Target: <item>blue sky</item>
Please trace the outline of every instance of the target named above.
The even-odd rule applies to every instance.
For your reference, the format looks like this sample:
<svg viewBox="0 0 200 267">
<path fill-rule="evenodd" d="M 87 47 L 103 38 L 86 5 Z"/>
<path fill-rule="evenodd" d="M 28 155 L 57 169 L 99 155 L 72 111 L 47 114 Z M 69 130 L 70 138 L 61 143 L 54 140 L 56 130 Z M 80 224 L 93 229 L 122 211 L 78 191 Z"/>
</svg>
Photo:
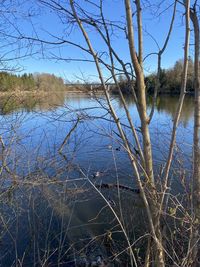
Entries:
<svg viewBox="0 0 200 267">
<path fill-rule="evenodd" d="M 10 16 L 9 20 L 14 21 L 14 25 L 26 36 L 37 37 L 47 40 L 55 40 L 54 36 L 75 42 L 86 47 L 84 40 L 78 28 L 69 26 L 66 15 L 62 15 L 59 17 L 57 13 L 51 9 L 41 4 L 37 7 L 38 0 L 31 0 L 16 8 L 17 17 Z M 34 53 L 37 52 L 35 55 L 22 60 L 17 61 L 23 67 L 25 72 L 44 72 L 53 73 L 66 79 L 71 81 L 81 79 L 81 78 L 94 81 L 98 80 L 96 69 L 93 63 L 66 61 L 49 59 L 54 55 L 64 58 L 76 58 L 91 59 L 82 51 L 69 45 L 59 46 L 61 47 L 44 45 L 42 51 L 40 46 L 31 46 L 28 50 Z M 147 7 L 147 1 L 142 1 L 143 15 L 144 51 L 144 56 L 158 51 L 157 45 L 153 39 L 155 39 L 161 48 L 168 32 L 173 9 L 173 1 L 163 0 L 159 8 L 156 7 L 159 1 L 151 1 L 152 7 Z M 184 19 L 183 15 L 184 11 L 181 5 L 177 4 L 177 11 L 173 30 L 170 41 L 162 60 L 162 68 L 172 67 L 176 60 L 183 58 L 184 32 Z M 125 25 L 125 9 L 123 0 L 104 0 L 104 13 L 106 19 L 112 20 L 121 25 Z M 130 62 L 128 44 L 124 32 L 114 29 L 111 39 L 113 46 L 121 58 L 126 62 Z M 89 36 L 96 51 L 103 53 L 106 49 L 101 39 L 93 29 L 87 28 Z M 144 63 L 145 72 L 149 73 L 156 70 L 157 56 L 150 56 Z M 89 12 L 98 14 L 98 10 L 89 4 L 84 0 L 76 0 L 80 5 Z M 63 6 L 69 8 L 68 4 L 69 0 L 62 0 Z M 10 26 L 10 32 L 15 33 L 13 26 Z M 33 14 L 33 16 L 26 18 L 27 13 Z M 135 37 L 138 31 L 135 26 Z M 105 76 L 109 74 L 103 69 Z M 51 3 L 51 0 L 44 0 L 48 3 Z M 93 3 L 98 3 L 98 0 L 94 0 Z M 134 25 L 136 25 L 135 20 L 133 15 Z"/>
</svg>

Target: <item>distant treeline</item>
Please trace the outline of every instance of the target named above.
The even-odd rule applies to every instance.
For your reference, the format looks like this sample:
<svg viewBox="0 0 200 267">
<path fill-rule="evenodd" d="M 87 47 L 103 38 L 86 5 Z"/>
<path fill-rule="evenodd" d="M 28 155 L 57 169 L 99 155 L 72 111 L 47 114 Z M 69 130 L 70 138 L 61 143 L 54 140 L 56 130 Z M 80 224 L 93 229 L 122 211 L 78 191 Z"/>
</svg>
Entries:
<svg viewBox="0 0 200 267">
<path fill-rule="evenodd" d="M 0 72 L 0 92 L 25 91 L 30 91 L 34 90 L 47 91 L 68 90 L 70 91 L 77 90 L 87 92 L 91 90 L 91 87 L 86 84 L 65 85 L 63 79 L 52 74 L 44 73 L 28 74 L 18 75 L 10 73 L 4 72 Z M 159 93 L 172 94 L 176 94 L 180 93 L 181 85 L 181 80 L 183 65 L 183 60 L 178 60 L 172 68 L 166 69 L 161 69 L 160 80 L 160 84 Z M 192 60 L 190 58 L 188 67 L 187 88 L 187 92 L 192 93 L 194 92 L 194 65 Z M 146 76 L 145 81 L 147 90 L 151 95 L 154 91 L 156 80 L 156 73 Z M 123 93 L 126 94 L 130 94 L 131 90 L 129 85 L 124 75 L 120 75 L 118 79 L 119 84 Z M 118 90 L 114 84 L 111 88 L 111 92 L 118 94 Z M 137 92 L 137 86 L 133 80 L 133 85 Z M 100 91 L 102 90 L 101 86 L 95 90 Z"/>
<path fill-rule="evenodd" d="M 30 91 L 34 90 L 49 91 L 64 90 L 65 88 L 64 82 L 63 79 L 52 74 L 43 73 L 39 74 L 40 73 L 34 74 L 28 74 L 18 75 L 10 73 L 4 72 L 0 72 L 0 92 L 4 92 L 23 91 Z"/>
<path fill-rule="evenodd" d="M 161 70 L 160 81 L 160 88 L 159 92 L 161 93 L 176 94 L 180 93 L 181 88 L 182 76 L 183 64 L 183 60 L 178 60 L 171 69 L 163 69 Z M 190 58 L 188 66 L 187 87 L 187 92 L 192 93 L 194 92 L 194 65 L 192 60 Z M 155 87 L 156 79 L 156 74 L 151 74 L 145 78 L 146 82 L 146 86 L 149 93 L 153 93 Z"/>
<path fill-rule="evenodd" d="M 179 94 L 180 92 L 182 79 L 183 61 L 184 60 L 178 60 L 174 65 L 172 68 L 167 69 L 163 69 L 161 70 L 160 81 L 159 79 L 160 84 L 159 93 L 164 94 Z M 192 60 L 190 58 L 188 66 L 187 88 L 187 92 L 192 93 L 194 92 L 194 65 Z M 156 82 L 156 73 L 154 73 L 147 76 L 146 75 L 145 82 L 147 91 L 151 94 L 155 91 L 154 90 Z M 125 77 L 121 75 L 118 79 L 123 93 L 130 93 L 130 90 L 127 82 Z M 136 90 L 137 87 L 133 80 L 133 84 Z"/>
</svg>

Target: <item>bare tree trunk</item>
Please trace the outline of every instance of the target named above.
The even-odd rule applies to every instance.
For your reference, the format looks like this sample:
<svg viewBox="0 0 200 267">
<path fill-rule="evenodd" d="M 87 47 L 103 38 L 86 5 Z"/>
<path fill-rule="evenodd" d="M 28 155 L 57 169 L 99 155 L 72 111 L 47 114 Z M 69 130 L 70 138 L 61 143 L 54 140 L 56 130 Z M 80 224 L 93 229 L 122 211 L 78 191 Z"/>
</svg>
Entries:
<svg viewBox="0 0 200 267">
<path fill-rule="evenodd" d="M 142 12 L 140 1 L 136 1 L 137 17 L 138 33 L 138 42 L 139 48 L 138 57 L 139 63 L 142 69 L 143 61 L 143 44 L 142 27 L 142 14 L 141 10 Z"/>
<path fill-rule="evenodd" d="M 147 175 L 146 188 L 146 192 L 151 211 L 151 214 L 153 222 L 155 236 L 154 240 L 155 244 L 155 266 L 160 267 L 165 267 L 164 258 L 164 252 L 162 244 L 162 235 L 160 227 L 160 220 L 158 214 L 159 211 L 158 206 L 153 170 L 152 150 L 149 129 L 149 119 L 147 114 L 146 95 L 146 91 L 144 79 L 144 75 L 142 65 L 142 34 L 141 13 L 140 0 L 135 1 L 137 12 L 138 34 L 139 60 L 136 53 L 134 37 L 133 25 L 132 16 L 132 12 L 130 0 L 125 0 L 126 13 L 126 17 L 128 30 L 128 38 L 130 54 L 132 62 L 136 75 L 137 88 L 138 100 L 139 113 L 141 122 L 141 126 L 143 141 L 143 146 L 145 165 L 145 170 Z"/>
<path fill-rule="evenodd" d="M 194 87 L 195 91 L 194 114 L 194 125 L 193 148 L 193 156 L 194 154 L 193 163 L 193 193 L 192 197 L 193 201 L 194 223 L 193 235 L 191 244 L 192 246 L 192 252 L 193 250 L 192 256 L 193 266 L 199 266 L 198 257 L 200 253 L 200 247 L 199 249 L 200 241 L 199 243 L 200 225 L 200 86 L 199 69 L 200 71 L 199 62 L 199 58 L 200 54 L 199 47 L 200 38 L 199 33 L 199 22 L 196 11 L 195 7 L 190 11 L 191 18 L 193 25 L 194 30 L 195 46 L 194 72 Z"/>
<path fill-rule="evenodd" d="M 189 44 L 190 38 L 190 0 L 186 0 L 185 7 L 185 12 L 186 10 L 185 17 L 185 36 L 184 57 L 184 62 L 182 76 L 181 90 L 178 104 L 174 120 L 171 138 L 169 152 L 165 168 L 164 179 L 164 190 L 168 191 L 167 190 L 168 188 L 170 183 L 169 178 L 169 174 L 171 165 L 173 158 L 174 149 L 176 141 L 176 134 L 179 121 L 183 104 L 184 102 L 186 91 L 187 80 L 188 66 Z M 161 207 L 164 203 L 164 199 L 165 201 L 167 194 L 163 194 L 161 202 Z M 165 203 L 167 203 L 166 199 Z"/>
<path fill-rule="evenodd" d="M 126 14 L 127 23 L 128 31 L 128 39 L 131 58 L 134 69 L 136 74 L 137 86 L 138 95 L 139 113 L 141 122 L 141 126 L 143 139 L 143 146 L 145 162 L 145 169 L 150 183 L 154 183 L 153 167 L 152 156 L 151 142 L 149 133 L 148 122 L 148 118 L 146 110 L 146 91 L 144 79 L 144 74 L 141 66 L 138 60 L 135 48 L 134 37 L 133 27 L 132 20 L 132 12 L 131 7 L 130 0 L 125 0 Z M 138 31 L 141 35 L 142 33 L 142 25 L 138 25 Z M 140 6 L 140 1 L 136 1 L 137 6 Z M 142 37 L 139 37 L 137 40 L 142 41 Z M 140 43 L 138 47 L 142 47 L 142 43 Z M 139 22 L 142 19 L 138 19 Z M 139 53 L 142 54 L 142 52 Z"/>
</svg>

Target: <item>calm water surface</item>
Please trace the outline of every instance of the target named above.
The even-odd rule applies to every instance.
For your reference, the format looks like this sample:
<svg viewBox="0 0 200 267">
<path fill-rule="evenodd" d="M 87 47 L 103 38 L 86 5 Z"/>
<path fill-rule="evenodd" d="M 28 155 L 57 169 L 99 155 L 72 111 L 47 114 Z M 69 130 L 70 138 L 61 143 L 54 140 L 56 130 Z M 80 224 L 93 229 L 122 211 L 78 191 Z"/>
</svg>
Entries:
<svg viewBox="0 0 200 267">
<path fill-rule="evenodd" d="M 45 261 L 57 264 L 48 266 L 59 266 L 58 262 L 65 264 L 60 266 L 74 266 L 74 258 L 92 258 L 100 254 L 111 257 L 114 250 L 118 253 L 124 241 L 123 236 L 112 214 L 106 206 L 105 202 L 88 182 L 88 178 L 98 187 L 102 184 L 110 183 L 127 185 L 132 188 L 137 188 L 126 153 L 123 149 L 114 124 L 103 96 L 99 96 L 97 101 L 94 97 L 80 94 L 72 94 L 56 93 L 43 98 L 39 101 L 30 97 L 22 102 L 11 97 L 1 99 L 0 106 L 1 135 L 5 145 L 1 144 L 2 157 L 1 161 L 5 160 L 9 170 L 3 169 L 1 173 L 1 185 L 3 189 L 1 196 L 1 220 L 2 230 L 0 260 L 0 266 L 16 266 L 17 259 L 21 260 L 23 266 L 41 266 Z M 155 172 L 159 171 L 167 156 L 173 120 L 177 104 L 178 98 L 173 96 L 162 96 L 158 98 L 155 113 L 150 127 L 155 165 Z M 188 180 L 190 176 L 191 167 L 193 115 L 193 97 L 186 97 L 177 134 L 177 142 L 173 164 L 173 168 L 176 173 L 174 180 L 174 186 L 178 192 L 179 171 L 184 167 L 188 172 Z M 138 195 L 131 192 L 116 192 L 116 189 L 101 189 L 107 199 L 119 212 L 119 216 L 129 217 L 125 226 L 131 237 L 134 223 L 136 233 L 140 231 L 135 221 L 138 212 L 143 213 Z M 138 130 L 140 125 L 135 105 L 129 95 L 127 101 L 134 124 Z M 113 104 L 121 121 L 126 124 L 126 117 L 121 103 L 117 97 L 113 97 Z M 76 123 L 77 117 L 81 120 L 68 139 L 60 154 L 58 151 L 64 139 Z M 108 231 L 112 232 L 112 239 L 117 241 L 111 250 L 106 243 Z M 129 130 L 126 126 L 125 130 L 134 146 Z M 149 111 L 151 106 L 151 99 L 148 99 Z M 131 204 L 127 208 L 127 200 Z"/>
</svg>

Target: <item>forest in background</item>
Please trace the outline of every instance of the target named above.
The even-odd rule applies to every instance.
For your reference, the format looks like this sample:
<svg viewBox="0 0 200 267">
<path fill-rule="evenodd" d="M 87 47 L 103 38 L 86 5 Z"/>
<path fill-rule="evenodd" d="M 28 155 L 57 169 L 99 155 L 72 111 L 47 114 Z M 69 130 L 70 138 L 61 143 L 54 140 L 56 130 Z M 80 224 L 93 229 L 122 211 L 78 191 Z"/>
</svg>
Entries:
<svg viewBox="0 0 200 267">
<path fill-rule="evenodd" d="M 181 90 L 182 75 L 183 69 L 183 59 L 178 59 L 180 60 L 176 61 L 173 67 L 166 69 L 161 69 L 160 78 L 159 80 L 160 86 L 158 93 L 161 94 L 179 94 Z M 193 59 L 189 59 L 188 66 L 187 87 L 187 92 L 193 94 L 194 92 L 194 64 L 192 60 Z M 153 94 L 156 85 L 157 73 L 153 73 L 149 75 L 146 75 L 145 80 L 146 87 L 147 91 L 149 94 Z M 129 93 L 130 91 L 128 88 L 128 83 L 126 79 L 122 74 L 119 78 L 119 83 L 120 81 L 121 88 L 124 93 L 126 92 Z M 135 87 L 137 87 L 136 85 L 135 83 Z"/>
<path fill-rule="evenodd" d="M 0 72 L 0 92 L 26 91 L 38 90 L 43 91 L 72 90 L 68 88 L 65 84 L 64 80 L 60 77 L 58 77 L 53 74 L 43 73 L 29 74 L 17 75 L 12 73 L 4 72 Z M 175 62 L 174 66 L 168 69 L 162 69 L 160 75 L 160 87 L 159 94 L 179 94 L 181 89 L 181 85 L 183 65 L 183 60 L 181 59 Z M 188 66 L 187 89 L 187 93 L 194 93 L 194 63 L 190 58 Z M 153 73 L 145 76 L 146 87 L 149 94 L 153 94 L 156 83 L 157 74 Z M 129 88 L 128 83 L 125 76 L 120 75 L 118 79 L 123 93 L 128 94 L 132 92 Z M 87 86 L 87 82 L 84 87 L 80 82 L 80 91 L 87 91 L 91 88 Z M 113 85 L 111 89 L 114 94 L 118 92 L 117 88 Z M 133 79 L 133 84 L 137 85 Z M 96 90 L 100 90 L 100 88 Z"/>
<path fill-rule="evenodd" d="M 43 91 L 51 91 L 66 90 L 73 91 L 72 87 L 69 88 L 61 77 L 58 77 L 53 74 L 45 73 L 41 73 L 29 74 L 25 73 L 21 75 L 5 72 L 0 72 L 0 92 L 26 91 L 32 91 L 36 90 Z M 161 69 L 160 77 L 159 81 L 160 85 L 160 89 L 158 93 L 163 94 L 179 94 L 181 89 L 182 74 L 183 68 L 183 60 L 181 59 L 175 62 L 174 66 L 168 69 Z M 189 59 L 188 69 L 187 92 L 193 94 L 194 92 L 194 64 L 192 60 L 193 59 Z M 145 80 L 147 92 L 151 95 L 154 91 L 156 85 L 157 73 L 153 73 L 149 75 L 146 75 Z M 131 94 L 131 91 L 129 87 L 128 82 L 125 76 L 119 74 L 119 84 L 123 93 L 126 94 Z M 80 84 L 80 86 L 76 84 L 74 89 L 83 92 L 87 92 L 91 90 L 87 83 L 85 84 Z M 114 85 L 111 88 L 112 93 L 118 94 L 118 90 Z M 137 88 L 136 82 L 133 80 L 134 87 Z M 103 88 L 99 87 L 94 90 L 99 91 Z"/>
<path fill-rule="evenodd" d="M 2 59 L 1 70 L 16 71 L 17 59 L 29 58 L 52 60 L 63 63 L 73 61 L 70 70 L 77 75 L 78 71 L 75 64 L 87 62 L 80 72 L 86 81 L 94 73 L 99 80 L 97 90 L 102 90 L 104 97 L 96 95 L 93 99 L 97 101 L 92 104 L 90 96 L 74 105 L 74 99 L 70 102 L 70 96 L 63 105 L 52 106 L 48 112 L 26 112 L 30 106 L 11 116 L 1 116 L 2 128 L 0 137 L 1 155 L 1 188 L 0 192 L 1 210 L 1 239 L 0 266 L 96 266 L 164 267 L 169 266 L 200 267 L 200 134 L 199 27 L 200 7 L 198 1 L 146 1 L 121 1 L 40 0 L 36 1 L 4 0 L 0 15 L 2 19 L 0 35 L 2 39 L 1 53 Z M 173 112 L 173 116 L 169 116 L 164 112 L 157 113 L 158 93 L 176 93 L 180 91 Z M 195 92 L 195 97 L 191 97 L 194 112 L 186 128 L 187 134 L 183 135 L 182 115 L 183 107 L 188 89 Z M 172 64 L 179 58 L 184 58 L 178 65 L 164 71 L 163 55 Z M 117 101 L 110 93 L 109 88 L 117 90 L 120 101 L 120 109 Z M 129 192 L 137 192 L 138 201 L 130 202 Z M 154 89 L 151 105 L 148 105 L 147 88 L 149 92 Z M 156 61 L 157 67 L 156 74 L 148 72 Z M 25 95 L 25 87 L 22 82 L 20 97 L 16 94 L 19 99 Z M 42 88 L 49 89 L 50 80 L 46 78 Z M 94 206 L 94 213 L 90 214 L 89 200 Z M 190 54 L 194 61 L 192 74 L 190 78 L 191 63 Z M 39 81 L 33 76 L 34 86 L 38 87 Z M 77 204 L 81 206 L 77 211 L 78 217 L 74 217 Z M 148 57 L 149 70 L 144 61 Z M 134 100 L 134 107 L 129 104 L 130 100 Z M 125 98 L 127 91 L 133 94 Z M 2 114 L 9 110 L 7 105 Z M 119 13 L 116 8 L 120 1 Z M 94 166 L 91 153 L 96 161 Z M 72 236 L 73 228 L 77 232 Z M 64 63 L 61 70 L 66 70 Z M 40 96 L 38 89 L 35 95 Z M 168 49 L 170 54 L 164 55 Z M 169 99 L 167 107 L 172 103 Z M 103 149 L 108 157 L 104 157 Z M 99 230 L 94 232 L 94 226 Z M 31 70 L 33 66 L 30 60 Z"/>
<path fill-rule="evenodd" d="M 4 92 L 23 91 L 31 91 L 35 90 L 46 91 L 51 91 L 64 90 L 65 88 L 64 82 L 63 79 L 52 74 L 44 73 L 38 74 L 40 73 L 32 74 L 28 74 L 24 73 L 23 75 L 17 75 L 12 73 L 4 72 L 0 72 L 0 92 Z"/>
<path fill-rule="evenodd" d="M 179 94 L 181 90 L 181 86 L 183 67 L 183 60 L 181 59 L 177 61 L 176 61 L 173 67 L 168 69 L 162 69 L 160 75 L 160 81 L 159 79 L 160 84 L 160 88 L 159 93 L 178 94 Z M 187 87 L 187 92 L 192 93 L 194 93 L 194 64 L 192 60 L 193 59 L 189 59 L 188 64 L 188 69 L 187 84 L 186 89 Z M 156 77 L 157 73 L 150 75 L 146 77 L 146 85 L 149 92 L 153 94 L 154 90 L 156 82 Z"/>
</svg>

